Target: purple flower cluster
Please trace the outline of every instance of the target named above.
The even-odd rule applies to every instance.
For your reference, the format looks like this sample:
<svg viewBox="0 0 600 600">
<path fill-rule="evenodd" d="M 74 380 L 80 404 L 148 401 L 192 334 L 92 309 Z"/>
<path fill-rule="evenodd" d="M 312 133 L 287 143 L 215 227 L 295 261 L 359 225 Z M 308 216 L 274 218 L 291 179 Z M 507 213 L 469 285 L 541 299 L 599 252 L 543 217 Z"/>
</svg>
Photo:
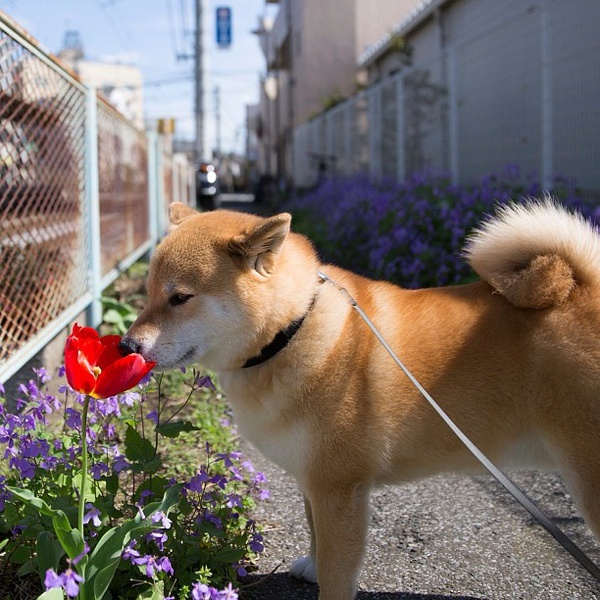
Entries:
<svg viewBox="0 0 600 600">
<path fill-rule="evenodd" d="M 289 209 L 297 215 L 302 230 L 313 239 L 324 260 L 370 277 L 389 280 L 408 288 L 436 286 L 464 282 L 474 277 L 470 268 L 460 256 L 466 236 L 485 214 L 491 213 L 497 205 L 530 197 L 540 197 L 542 190 L 536 176 L 522 174 L 517 166 L 509 165 L 501 176 L 486 176 L 478 185 L 460 186 L 452 183 L 450 177 L 427 174 L 414 174 L 402 183 L 391 181 L 374 182 L 365 176 L 327 180 L 317 189 L 302 197 L 293 200 Z M 593 210 L 586 206 L 572 182 L 557 177 L 553 191 L 565 205 L 576 208 L 597 221 L 600 217 L 600 209 Z"/>
<path fill-rule="evenodd" d="M 195 582 L 192 598 L 233 599 L 238 597 L 231 584 L 220 590 L 215 586 L 245 575 L 248 557 L 263 550 L 262 539 L 255 522 L 245 515 L 253 499 L 266 499 L 270 493 L 265 489 L 266 479 L 238 452 L 215 452 L 207 441 L 205 445 L 205 462 L 183 486 L 178 510 L 172 513 L 153 512 L 149 520 L 152 527 L 145 535 L 129 542 L 122 552 L 123 563 L 153 581 L 172 577 L 191 586 L 195 572 L 207 568 L 213 586 Z M 65 398 L 59 399 L 48 392 L 49 375 L 40 368 L 32 380 L 20 387 L 15 412 L 6 409 L 4 390 L 0 385 L 0 466 L 5 474 L 0 476 L 0 533 L 8 532 L 15 546 L 25 546 L 36 537 L 41 522 L 11 497 L 8 486 L 25 488 L 53 508 L 73 507 L 78 501 L 78 474 L 81 462 L 82 411 L 83 397 L 63 385 L 58 388 Z M 140 403 L 145 399 L 136 394 L 129 393 L 102 400 L 90 399 L 86 436 L 89 443 L 92 502 L 86 502 L 83 520 L 87 553 L 116 524 L 139 517 L 145 520 L 144 511 L 149 501 L 158 501 L 177 481 L 156 476 L 160 453 L 144 435 L 145 428 L 157 445 L 159 437 L 154 428 L 160 419 L 157 411 L 155 424 L 148 415 L 140 422 Z M 60 586 L 70 598 L 78 595 L 83 579 L 72 560 L 61 573 L 49 568 L 43 582 L 47 589 Z M 192 387 L 214 389 L 208 377 L 197 376 Z M 190 561 L 190 549 L 195 543 L 197 547 L 193 555 L 206 563 Z M 210 563 L 212 554 L 225 557 Z M 35 560 L 35 549 L 32 545 L 31 558 Z M 178 567 L 191 571 L 176 573 Z M 116 497 L 124 499 L 115 507 Z M 134 431 L 136 422 L 142 433 Z M 129 434 L 122 435 L 126 425 Z"/>
<path fill-rule="evenodd" d="M 48 569 L 45 576 L 44 583 L 46 590 L 53 588 L 63 588 L 67 596 L 72 597 L 76 597 L 79 593 L 79 585 L 84 579 L 75 571 L 69 567 L 64 573 L 58 574 L 52 569 Z"/>
<path fill-rule="evenodd" d="M 50 379 L 45 369 L 34 369 L 37 378 L 19 386 L 20 395 L 16 402 L 18 413 L 10 413 L 0 403 L 0 445 L 4 445 L 4 450 L 0 457 L 8 461 L 8 467 L 18 475 L 22 483 L 33 479 L 42 472 L 53 473 L 73 472 L 81 453 L 81 408 L 83 396 L 68 391 L 67 386 L 60 386 L 59 390 L 66 394 L 64 402 L 49 393 L 45 385 Z M 86 432 L 89 442 L 97 445 L 92 449 L 96 454 L 112 458 L 112 465 L 97 459 L 92 466 L 92 476 L 96 480 L 113 471 L 117 473 L 129 466 L 115 442 L 102 446 L 102 441 L 109 440 L 114 434 L 114 427 L 109 420 L 121 414 L 119 404 L 129 404 L 131 393 L 92 402 L 90 413 L 90 424 L 103 423 L 99 431 L 91 426 Z M 49 415 L 62 412 L 64 417 L 63 430 L 57 437 L 48 431 Z M 0 502 L 6 498 L 0 485 Z"/>
<path fill-rule="evenodd" d="M 220 591 L 215 588 L 202 583 L 194 583 L 191 594 L 192 600 L 237 600 L 238 596 L 237 592 L 232 587 L 231 583 L 224 589 Z"/>
</svg>

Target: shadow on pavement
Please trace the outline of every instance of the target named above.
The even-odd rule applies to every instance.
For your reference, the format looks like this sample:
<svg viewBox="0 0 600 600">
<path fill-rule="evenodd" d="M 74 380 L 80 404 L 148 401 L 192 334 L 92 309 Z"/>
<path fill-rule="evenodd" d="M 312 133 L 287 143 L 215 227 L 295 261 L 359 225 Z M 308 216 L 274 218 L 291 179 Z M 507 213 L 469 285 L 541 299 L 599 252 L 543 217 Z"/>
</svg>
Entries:
<svg viewBox="0 0 600 600">
<path fill-rule="evenodd" d="M 275 573 L 267 577 L 250 575 L 243 580 L 240 592 L 240 600 L 318 600 L 318 586 L 300 581 L 290 577 L 288 573 Z M 372 592 L 360 591 L 356 600 L 481 600 L 474 596 L 464 596 L 394 592 Z"/>
</svg>

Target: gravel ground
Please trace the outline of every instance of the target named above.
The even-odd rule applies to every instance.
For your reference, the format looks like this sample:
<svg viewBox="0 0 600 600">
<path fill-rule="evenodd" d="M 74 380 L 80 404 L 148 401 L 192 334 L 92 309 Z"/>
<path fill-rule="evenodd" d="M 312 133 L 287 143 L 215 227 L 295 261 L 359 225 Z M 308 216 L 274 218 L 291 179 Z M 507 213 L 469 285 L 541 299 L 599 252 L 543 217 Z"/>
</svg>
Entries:
<svg viewBox="0 0 600 600">
<path fill-rule="evenodd" d="M 366 557 L 359 581 L 358 600 L 517 599 L 600 599 L 600 585 L 489 475 L 470 477 L 447 475 L 374 492 L 371 501 L 370 527 Z M 295 558 L 307 553 L 309 541 L 301 497 L 292 478 L 269 462 L 246 443 L 243 448 L 256 467 L 268 475 L 272 498 L 258 507 L 255 516 L 264 527 L 265 550 L 258 564 L 259 570 L 249 577 L 241 595 L 241 600 L 317 600 L 317 586 L 297 582 L 288 576 L 289 567 Z M 510 471 L 509 476 L 595 561 L 600 564 L 600 547 L 578 514 L 559 476 L 531 471 Z"/>
</svg>

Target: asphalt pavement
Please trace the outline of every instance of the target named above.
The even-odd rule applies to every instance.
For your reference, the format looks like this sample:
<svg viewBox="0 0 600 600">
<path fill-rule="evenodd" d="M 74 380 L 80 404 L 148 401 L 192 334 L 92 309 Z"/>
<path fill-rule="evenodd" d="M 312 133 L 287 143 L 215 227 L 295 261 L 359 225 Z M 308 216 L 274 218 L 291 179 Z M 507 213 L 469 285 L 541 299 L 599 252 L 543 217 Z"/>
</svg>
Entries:
<svg viewBox="0 0 600 600">
<path fill-rule="evenodd" d="M 491 600 L 522 599 L 591 600 L 600 598 L 600 585 L 489 475 L 467 476 L 446 475 L 374 491 L 371 500 L 370 523 L 366 557 L 359 581 L 358 600 L 431 600 L 464 599 Z M 248 578 L 241 595 L 241 600 L 317 600 L 317 586 L 298 582 L 288 575 L 290 565 L 298 557 L 308 553 L 309 538 L 301 496 L 292 477 L 268 461 L 247 443 L 243 444 L 244 453 L 268 476 L 271 499 L 260 504 L 255 513 L 256 520 L 264 527 L 265 550 L 258 562 L 258 571 Z M 596 563 L 600 564 L 600 546 L 578 513 L 558 474 L 532 471 L 508 471 L 509 475 Z"/>
</svg>

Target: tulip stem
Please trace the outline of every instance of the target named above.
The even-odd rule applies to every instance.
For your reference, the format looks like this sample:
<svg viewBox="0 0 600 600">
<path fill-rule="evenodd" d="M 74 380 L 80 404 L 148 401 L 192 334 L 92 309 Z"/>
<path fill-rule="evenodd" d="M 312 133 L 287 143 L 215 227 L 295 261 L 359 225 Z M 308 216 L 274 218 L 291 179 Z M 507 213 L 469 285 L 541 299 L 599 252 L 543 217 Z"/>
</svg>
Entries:
<svg viewBox="0 0 600 600">
<path fill-rule="evenodd" d="M 81 535 L 82 539 L 84 539 L 84 525 L 85 501 L 87 477 L 88 463 L 87 436 L 87 417 L 90 399 L 89 395 L 85 395 L 82 413 L 82 422 L 81 426 L 82 444 L 81 469 L 81 477 L 78 520 L 79 531 Z"/>
</svg>

